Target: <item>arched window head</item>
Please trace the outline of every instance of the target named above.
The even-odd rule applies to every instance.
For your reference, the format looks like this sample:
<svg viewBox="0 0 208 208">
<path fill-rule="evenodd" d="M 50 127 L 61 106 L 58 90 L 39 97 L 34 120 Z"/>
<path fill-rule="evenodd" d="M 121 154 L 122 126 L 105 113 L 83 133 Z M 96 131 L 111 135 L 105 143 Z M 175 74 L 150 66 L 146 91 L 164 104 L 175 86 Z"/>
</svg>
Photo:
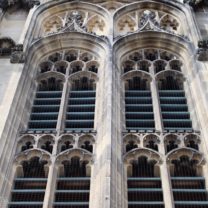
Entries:
<svg viewBox="0 0 208 208">
<path fill-rule="evenodd" d="M 71 142 L 70 141 L 67 141 L 63 142 L 63 143 L 61 147 L 61 151 L 63 151 L 73 148 L 73 146 Z"/>
<path fill-rule="evenodd" d="M 71 62 L 77 60 L 78 56 L 78 52 L 76 51 L 72 51 L 74 50 L 70 51 L 67 51 L 65 54 L 65 55 L 64 59 L 69 62 Z"/>
<path fill-rule="evenodd" d="M 159 60 L 155 61 L 154 65 L 154 69 L 155 73 L 158 73 L 165 70 L 166 69 L 166 65 L 167 65 L 165 61 L 163 60 Z"/>
<path fill-rule="evenodd" d="M 81 61 L 77 61 L 72 63 L 70 69 L 71 67 L 71 73 L 75 73 L 81 71 L 82 71 L 83 67 L 84 67 L 84 63 Z"/>
<path fill-rule="evenodd" d="M 160 24 L 162 28 L 168 31 L 177 31 L 179 26 L 179 24 L 177 20 L 173 17 L 169 15 L 164 15 L 166 16 L 162 17 Z"/>
<path fill-rule="evenodd" d="M 186 147 L 191 148 L 197 150 L 199 150 L 199 146 L 200 140 L 198 136 L 196 135 L 190 134 L 192 135 L 187 135 L 184 140 L 185 140 L 185 143 Z"/>
<path fill-rule="evenodd" d="M 26 150 L 34 148 L 33 147 L 33 145 L 31 141 L 26 141 L 28 142 L 24 142 L 26 143 L 21 147 L 21 151 L 25 151 Z"/>
<path fill-rule="evenodd" d="M 183 76 L 181 74 L 168 71 L 166 72 L 168 73 L 161 73 L 159 77 L 157 77 L 158 80 L 159 90 L 183 90 Z"/>
<path fill-rule="evenodd" d="M 51 153 L 52 153 L 53 149 L 53 145 L 52 141 L 47 141 L 43 142 L 43 144 L 41 145 L 41 149 L 42 149 Z"/>
<path fill-rule="evenodd" d="M 91 61 L 87 63 L 86 68 L 87 70 L 94 73 L 98 73 L 98 70 L 99 66 L 98 62 L 94 61 Z"/>
<path fill-rule="evenodd" d="M 40 138 L 38 143 L 38 147 L 50 153 L 52 153 L 53 149 L 54 139 L 53 137 L 49 135 L 46 135 Z"/>
<path fill-rule="evenodd" d="M 32 158 L 28 161 L 23 161 L 22 164 L 23 170 L 23 174 L 24 178 L 42 178 L 46 177 L 46 173 L 44 167 L 47 163 L 46 161 L 41 161 L 39 157 L 34 157 Z"/>
<path fill-rule="evenodd" d="M 125 151 L 126 152 L 128 152 L 134 149 L 138 148 L 138 146 L 139 142 L 140 142 L 138 137 L 136 135 L 130 134 L 131 135 L 126 135 L 123 140 Z"/>
<path fill-rule="evenodd" d="M 136 76 L 131 79 L 126 80 L 126 90 L 148 90 L 149 88 L 149 84 L 147 79 L 144 79 L 138 76 Z"/>
<path fill-rule="evenodd" d="M 53 53 L 55 54 L 50 55 L 48 59 L 52 62 L 56 62 L 61 60 L 62 58 L 62 54 L 60 53 Z"/>
<path fill-rule="evenodd" d="M 147 49 L 144 51 L 145 59 L 146 59 L 150 61 L 154 61 L 154 60 L 158 59 L 158 51 L 154 49 Z"/>
<path fill-rule="evenodd" d="M 39 84 L 39 91 L 61 91 L 63 87 L 63 81 L 55 77 L 51 77 L 40 81 Z"/>
<path fill-rule="evenodd" d="M 153 135 L 149 135 L 145 137 L 144 140 L 144 145 L 145 147 L 153 150 L 158 151 L 158 146 L 159 140 L 157 136 Z"/>
<path fill-rule="evenodd" d="M 84 141 L 82 145 L 81 144 L 81 148 L 82 148 L 90 152 L 93 152 L 93 146 L 90 141 Z"/>
<path fill-rule="evenodd" d="M 85 149 L 86 150 L 92 153 L 93 153 L 93 145 L 95 141 L 93 136 L 89 135 L 83 135 L 85 136 L 81 136 L 79 139 L 78 144 L 79 148 Z"/>
<path fill-rule="evenodd" d="M 44 61 L 46 62 L 42 62 L 39 66 L 39 70 L 41 74 L 42 73 L 48 72 L 52 70 L 53 64 L 51 61 Z"/>
<path fill-rule="evenodd" d="M 72 90 L 78 91 L 81 90 L 86 91 L 90 90 L 94 90 L 95 88 L 95 82 L 94 80 L 84 76 L 85 77 L 81 77 L 80 79 L 73 80 L 72 86 Z"/>
<path fill-rule="evenodd" d="M 156 163 L 156 161 L 152 160 L 148 160 L 148 158 L 144 156 L 142 156 L 138 158 L 138 160 L 133 161 L 132 164 L 132 177 L 155 177 L 155 173 L 153 172 L 155 172 L 154 167 Z"/>
<path fill-rule="evenodd" d="M 170 61 L 169 65 L 170 63 L 170 69 L 172 70 L 181 71 L 182 64 L 181 61 L 177 60 L 174 60 Z"/>
<path fill-rule="evenodd" d="M 197 160 L 192 160 L 187 156 L 182 156 L 177 160 L 173 160 L 172 163 L 174 166 L 174 176 L 177 177 L 190 177 L 197 176 L 197 162 L 198 164 Z"/>
<path fill-rule="evenodd" d="M 166 51 L 160 51 L 160 59 L 167 61 L 169 61 L 173 59 L 176 59 L 176 57 L 172 54 Z"/>
<path fill-rule="evenodd" d="M 130 71 L 135 70 L 135 63 L 132 61 L 127 60 L 127 62 L 126 60 L 123 64 L 123 73 L 126 73 Z"/>
<path fill-rule="evenodd" d="M 33 136 L 27 135 L 25 136 L 23 136 L 19 141 L 17 146 L 18 152 L 22 152 L 33 148 L 35 143 L 35 138 Z"/>
<path fill-rule="evenodd" d="M 129 59 L 135 62 L 137 62 L 143 59 L 142 53 L 140 52 L 135 52 L 129 55 Z"/>
<path fill-rule="evenodd" d="M 63 161 L 62 163 L 64 167 L 64 177 L 85 177 L 87 176 L 86 171 L 86 166 L 88 162 L 86 161 L 81 161 L 79 157 L 75 156 L 76 157 L 72 157 L 71 160 L 68 161 L 68 160 Z"/>
<path fill-rule="evenodd" d="M 62 152 L 73 148 L 74 142 L 73 136 L 69 135 L 63 135 L 60 139 L 58 145 L 58 152 Z"/>
<path fill-rule="evenodd" d="M 138 148 L 138 147 L 135 141 L 133 140 L 131 140 L 127 142 L 126 147 L 126 152 L 128 152 L 136 148 Z"/>
<path fill-rule="evenodd" d="M 166 152 L 167 153 L 179 147 L 178 146 L 178 145 L 180 141 L 176 135 L 167 135 L 164 139 L 165 146 Z"/>
<path fill-rule="evenodd" d="M 147 61 L 143 60 L 145 61 L 139 61 L 138 64 L 138 69 L 142 71 L 149 72 L 149 68 L 151 64 Z"/>
<path fill-rule="evenodd" d="M 87 53 L 82 53 L 80 56 L 80 60 L 84 61 L 85 62 L 91 61 L 93 57 L 91 54 Z"/>
<path fill-rule="evenodd" d="M 68 65 L 66 62 L 62 61 L 58 62 L 57 62 L 54 67 L 54 70 L 60 73 L 65 74 L 66 74 L 66 72 Z"/>
</svg>

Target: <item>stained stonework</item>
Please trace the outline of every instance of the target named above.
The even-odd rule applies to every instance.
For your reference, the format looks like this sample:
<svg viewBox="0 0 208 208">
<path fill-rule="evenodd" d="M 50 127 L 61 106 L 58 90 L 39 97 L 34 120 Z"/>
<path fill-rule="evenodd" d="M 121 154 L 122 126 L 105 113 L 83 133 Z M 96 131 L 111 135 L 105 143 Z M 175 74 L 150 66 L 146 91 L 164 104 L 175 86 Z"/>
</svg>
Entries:
<svg viewBox="0 0 208 208">
<path fill-rule="evenodd" d="M 65 207 L 76 208 L 181 208 L 181 203 L 187 208 L 200 208 L 208 206 L 207 142 L 208 132 L 208 54 L 207 44 L 208 34 L 206 1 L 181 1 L 150 0 L 136 1 L 126 0 L 56 1 L 52 0 L 36 1 L 20 1 L 0 0 L 1 11 L 0 16 L 0 115 L 0 208 L 58 208 Z"/>
</svg>

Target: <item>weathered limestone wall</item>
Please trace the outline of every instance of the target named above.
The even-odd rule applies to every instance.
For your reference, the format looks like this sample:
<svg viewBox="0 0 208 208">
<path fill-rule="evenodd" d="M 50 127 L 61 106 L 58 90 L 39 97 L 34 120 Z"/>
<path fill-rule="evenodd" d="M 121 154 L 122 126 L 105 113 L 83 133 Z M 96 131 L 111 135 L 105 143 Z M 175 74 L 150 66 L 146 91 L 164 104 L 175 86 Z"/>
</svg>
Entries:
<svg viewBox="0 0 208 208">
<path fill-rule="evenodd" d="M 21 34 L 24 27 L 25 22 L 28 14 L 28 12 L 22 9 L 9 9 L 9 10 L 3 13 L 1 22 L 0 23 L 0 37 L 9 37 L 15 41 L 16 43 L 19 39 Z"/>
<path fill-rule="evenodd" d="M 200 9 L 200 11 L 196 12 L 196 18 L 198 25 L 199 28 L 201 33 L 202 39 L 207 39 L 208 37 L 208 23 L 207 19 L 208 13 L 208 7 L 203 7 L 205 8 Z"/>
</svg>

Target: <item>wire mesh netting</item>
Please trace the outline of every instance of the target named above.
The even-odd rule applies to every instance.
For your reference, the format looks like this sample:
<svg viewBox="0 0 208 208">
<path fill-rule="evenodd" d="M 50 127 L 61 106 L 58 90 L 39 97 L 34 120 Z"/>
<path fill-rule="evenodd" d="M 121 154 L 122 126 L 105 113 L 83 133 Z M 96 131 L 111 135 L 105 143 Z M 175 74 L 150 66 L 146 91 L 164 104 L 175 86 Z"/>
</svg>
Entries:
<svg viewBox="0 0 208 208">
<path fill-rule="evenodd" d="M 192 123 L 190 119 L 190 115 L 188 109 L 187 101 L 185 95 L 184 89 L 183 88 L 179 83 L 177 79 L 175 79 L 171 76 L 168 76 L 163 79 L 160 80 L 161 83 L 159 91 L 160 103 L 160 105 L 162 113 L 163 124 L 165 129 L 170 130 L 191 130 L 192 128 Z"/>
<path fill-rule="evenodd" d="M 147 89 L 147 81 L 143 80 L 139 77 L 134 77 L 133 79 L 129 80 L 128 81 L 125 91 L 125 105 L 126 125 L 126 129 L 131 130 L 141 130 L 139 129 L 145 130 L 150 129 L 154 129 L 154 116 L 153 112 L 152 99 L 150 90 Z"/>
<path fill-rule="evenodd" d="M 82 78 L 82 79 L 74 81 L 72 89 L 70 92 L 68 103 L 66 119 L 65 125 L 65 129 L 70 130 L 90 130 L 94 128 L 94 118 L 95 104 L 96 92 L 94 88 L 94 81 L 89 79 L 85 77 Z"/>
<path fill-rule="evenodd" d="M 39 85 L 38 89 L 36 93 L 36 97 L 34 100 L 32 110 L 28 127 L 29 130 L 55 130 L 57 122 L 60 104 L 61 100 L 62 92 L 62 85 L 60 81 L 61 80 L 57 80 L 54 78 L 50 78 L 46 81 L 42 81 Z"/>
<path fill-rule="evenodd" d="M 160 177 L 155 177 L 155 161 L 150 161 L 145 157 L 141 157 L 137 159 L 139 160 L 133 162 L 132 165 L 132 173 L 130 178 L 129 176 L 127 181 L 128 191 L 128 207 L 131 208 L 164 208 L 163 198 L 163 194 L 161 185 L 161 181 Z"/>
<path fill-rule="evenodd" d="M 183 156 L 179 158 L 179 159 L 172 162 L 174 165 L 174 170 L 171 177 L 172 187 L 175 205 L 176 208 L 208 208 L 208 197 L 206 188 L 205 184 L 205 180 L 203 176 L 198 176 L 199 171 L 197 165 L 197 161 L 193 160 L 190 160 L 187 156 Z"/>
<path fill-rule="evenodd" d="M 24 161 L 22 164 L 22 175 L 15 178 L 13 183 L 13 187 L 9 204 L 8 208 L 42 208 L 44 199 L 45 192 L 47 181 L 45 169 L 44 167 L 47 162 L 46 161 L 42 161 L 37 157 L 33 157 L 32 159 L 28 161 Z"/>
<path fill-rule="evenodd" d="M 54 208 L 88 208 L 89 206 L 90 183 L 90 177 L 87 177 L 86 172 L 86 165 L 87 163 L 83 161 L 81 162 L 79 157 L 73 157 L 71 160 L 63 161 L 64 170 L 62 176 L 57 179 L 57 185 L 55 193 L 55 197 Z"/>
</svg>

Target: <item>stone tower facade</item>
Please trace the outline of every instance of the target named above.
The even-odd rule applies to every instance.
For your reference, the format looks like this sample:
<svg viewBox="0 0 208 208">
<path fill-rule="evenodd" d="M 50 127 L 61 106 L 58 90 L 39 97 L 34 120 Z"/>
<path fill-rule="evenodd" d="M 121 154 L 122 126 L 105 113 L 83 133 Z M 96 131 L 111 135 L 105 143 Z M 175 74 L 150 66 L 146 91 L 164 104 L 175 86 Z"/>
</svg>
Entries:
<svg viewBox="0 0 208 208">
<path fill-rule="evenodd" d="M 0 0 L 1 11 L 0 16 L 0 138 L 0 208 L 208 208 L 208 4 L 206 0 L 104 0 L 39 0 Z"/>
</svg>

